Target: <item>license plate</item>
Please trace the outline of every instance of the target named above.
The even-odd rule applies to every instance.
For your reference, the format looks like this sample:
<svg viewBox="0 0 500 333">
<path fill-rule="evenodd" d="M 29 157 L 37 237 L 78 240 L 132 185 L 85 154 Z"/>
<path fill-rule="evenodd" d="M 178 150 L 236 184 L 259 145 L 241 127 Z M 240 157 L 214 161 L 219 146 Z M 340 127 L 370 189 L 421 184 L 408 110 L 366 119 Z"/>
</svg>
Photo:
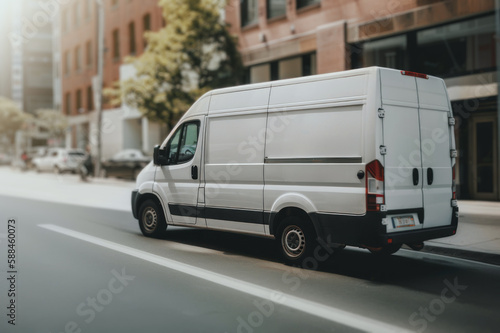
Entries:
<svg viewBox="0 0 500 333">
<path fill-rule="evenodd" d="M 393 224 L 395 228 L 397 228 L 410 227 L 415 226 L 415 222 L 413 216 L 399 216 L 397 217 L 392 217 Z"/>
</svg>

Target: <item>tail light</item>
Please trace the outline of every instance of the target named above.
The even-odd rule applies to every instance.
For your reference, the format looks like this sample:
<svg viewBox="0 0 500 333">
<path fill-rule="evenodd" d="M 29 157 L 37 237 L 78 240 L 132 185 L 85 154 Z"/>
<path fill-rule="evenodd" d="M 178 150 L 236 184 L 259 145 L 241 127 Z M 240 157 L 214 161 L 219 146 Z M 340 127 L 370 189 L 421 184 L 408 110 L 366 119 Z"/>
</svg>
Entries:
<svg viewBox="0 0 500 333">
<path fill-rule="evenodd" d="M 366 165 L 366 199 L 367 211 L 381 211 L 381 206 L 385 203 L 384 188 L 384 168 L 379 160 L 374 160 Z"/>
<path fill-rule="evenodd" d="M 401 71 L 401 74 L 406 76 L 417 77 L 415 78 L 429 79 L 428 75 L 420 73 L 408 71 Z"/>
</svg>

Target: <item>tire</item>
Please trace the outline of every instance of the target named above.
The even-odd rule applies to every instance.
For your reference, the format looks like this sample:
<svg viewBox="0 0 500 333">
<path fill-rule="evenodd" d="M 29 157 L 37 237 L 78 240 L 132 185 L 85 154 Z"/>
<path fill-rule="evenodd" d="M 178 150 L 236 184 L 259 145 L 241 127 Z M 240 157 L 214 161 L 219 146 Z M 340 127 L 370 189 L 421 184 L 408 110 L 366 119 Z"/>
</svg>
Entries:
<svg viewBox="0 0 500 333">
<path fill-rule="evenodd" d="M 56 165 L 54 167 L 54 173 L 57 174 L 61 174 L 62 172 L 60 168 Z"/>
<path fill-rule="evenodd" d="M 295 216 L 291 216 L 285 218 L 281 223 L 278 229 L 277 237 L 276 237 L 282 254 L 286 264 L 299 267 L 316 269 L 318 264 L 314 259 L 313 252 L 317 245 L 316 234 L 312 225 Z M 309 259 L 316 267 L 305 267 L 306 265 L 305 259 Z"/>
<path fill-rule="evenodd" d="M 161 238 L 165 236 L 167 227 L 163 211 L 158 203 L 153 200 L 149 199 L 142 203 L 139 210 L 139 225 L 140 229 L 144 236 L 148 237 L 157 238 Z"/>
<path fill-rule="evenodd" d="M 373 254 L 383 256 L 387 256 L 391 255 L 395 253 L 401 248 L 402 244 L 388 244 L 390 245 L 386 245 L 380 248 L 374 249 L 376 248 L 370 248 L 369 251 Z"/>
</svg>

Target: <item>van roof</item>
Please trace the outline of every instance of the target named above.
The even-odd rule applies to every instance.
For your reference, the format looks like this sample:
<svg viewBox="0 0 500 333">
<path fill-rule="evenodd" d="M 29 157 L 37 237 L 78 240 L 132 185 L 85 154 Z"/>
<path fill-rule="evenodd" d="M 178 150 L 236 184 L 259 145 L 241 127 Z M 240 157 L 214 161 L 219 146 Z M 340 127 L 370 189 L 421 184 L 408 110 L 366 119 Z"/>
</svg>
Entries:
<svg viewBox="0 0 500 333">
<path fill-rule="evenodd" d="M 276 86 L 281 86 L 290 84 L 303 83 L 314 81 L 324 80 L 334 78 L 346 77 L 367 74 L 374 73 L 381 68 L 386 69 L 382 67 L 372 66 L 374 67 L 367 67 L 363 68 L 344 71 L 313 75 L 294 78 L 271 81 L 259 83 L 247 84 L 231 87 L 216 89 L 209 91 L 204 95 L 214 95 L 231 92 L 235 92 L 244 90 L 248 90 L 266 88 Z"/>
<path fill-rule="evenodd" d="M 299 77 L 295 78 L 278 80 L 259 83 L 249 84 L 211 90 L 203 95 L 194 105 L 199 101 L 207 97 L 212 96 L 229 93 L 262 89 L 301 83 L 314 82 L 325 80 L 363 75 L 376 75 L 380 74 L 380 71 L 387 71 L 400 72 L 401 70 L 392 69 L 383 67 L 374 66 L 368 67 L 343 71 Z M 199 110 L 192 110 L 193 106 L 184 116 L 184 117 L 197 114 Z M 428 76 L 429 79 L 434 78 L 433 76 Z M 436 79 L 442 80 L 443 79 L 437 78 Z"/>
</svg>

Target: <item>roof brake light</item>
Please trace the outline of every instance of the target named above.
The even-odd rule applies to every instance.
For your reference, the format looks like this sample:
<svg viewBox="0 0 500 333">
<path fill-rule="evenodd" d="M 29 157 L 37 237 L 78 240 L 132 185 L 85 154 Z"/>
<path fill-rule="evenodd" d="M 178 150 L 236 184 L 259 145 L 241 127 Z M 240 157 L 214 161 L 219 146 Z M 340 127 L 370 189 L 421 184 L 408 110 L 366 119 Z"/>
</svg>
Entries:
<svg viewBox="0 0 500 333">
<path fill-rule="evenodd" d="M 408 71 L 401 71 L 402 76 L 403 75 L 415 77 L 419 78 L 428 79 L 429 79 L 429 75 L 420 73 Z"/>
</svg>

